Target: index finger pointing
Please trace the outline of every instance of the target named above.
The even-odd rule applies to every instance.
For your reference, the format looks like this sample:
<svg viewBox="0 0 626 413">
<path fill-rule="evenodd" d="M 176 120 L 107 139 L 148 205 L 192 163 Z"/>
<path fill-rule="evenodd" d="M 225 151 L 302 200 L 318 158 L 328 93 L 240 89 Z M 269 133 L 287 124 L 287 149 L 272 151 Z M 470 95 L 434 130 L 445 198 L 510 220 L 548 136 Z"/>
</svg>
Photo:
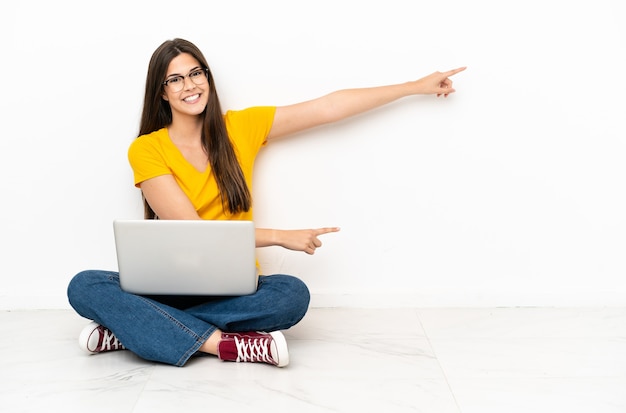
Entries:
<svg viewBox="0 0 626 413">
<path fill-rule="evenodd" d="M 465 70 L 466 70 L 467 67 L 461 67 L 459 68 L 450 70 L 442 73 L 445 77 L 449 77 L 454 75 Z"/>
<path fill-rule="evenodd" d="M 341 229 L 338 227 L 323 227 L 325 228 L 321 228 L 314 230 L 316 234 L 317 235 L 321 235 L 333 232 L 337 232 Z"/>
</svg>

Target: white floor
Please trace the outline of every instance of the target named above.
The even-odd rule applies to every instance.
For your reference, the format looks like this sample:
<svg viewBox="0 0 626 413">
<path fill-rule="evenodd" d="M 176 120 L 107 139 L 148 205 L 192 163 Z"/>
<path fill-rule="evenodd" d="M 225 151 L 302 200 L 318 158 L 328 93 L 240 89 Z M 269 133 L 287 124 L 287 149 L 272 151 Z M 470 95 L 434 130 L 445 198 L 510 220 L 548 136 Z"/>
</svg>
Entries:
<svg viewBox="0 0 626 413">
<path fill-rule="evenodd" d="M 282 369 L 262 364 L 226 363 L 211 357 L 197 358 L 180 368 L 146 362 L 125 351 L 88 356 L 78 349 L 76 338 L 86 322 L 69 310 L 0 312 L 0 411 L 9 413 L 28 412 L 85 412 L 146 413 L 195 411 L 320 412 L 422 412 L 489 413 L 540 412 L 626 413 L 626 308 L 373 309 L 325 309 L 313 308 L 301 323 L 286 333 L 290 347 L 291 365 Z"/>
</svg>

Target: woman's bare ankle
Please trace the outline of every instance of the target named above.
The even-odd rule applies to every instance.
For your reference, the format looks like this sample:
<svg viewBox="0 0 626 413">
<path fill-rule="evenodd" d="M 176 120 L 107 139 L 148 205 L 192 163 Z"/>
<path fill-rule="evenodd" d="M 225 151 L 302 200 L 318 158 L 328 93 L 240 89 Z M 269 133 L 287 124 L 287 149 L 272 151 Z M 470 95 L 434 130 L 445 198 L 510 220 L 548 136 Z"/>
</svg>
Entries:
<svg viewBox="0 0 626 413">
<path fill-rule="evenodd" d="M 200 352 L 209 353 L 207 354 L 217 355 L 217 349 L 219 341 L 221 340 L 222 334 L 221 330 L 215 330 L 207 340 L 203 344 L 199 349 Z"/>
</svg>

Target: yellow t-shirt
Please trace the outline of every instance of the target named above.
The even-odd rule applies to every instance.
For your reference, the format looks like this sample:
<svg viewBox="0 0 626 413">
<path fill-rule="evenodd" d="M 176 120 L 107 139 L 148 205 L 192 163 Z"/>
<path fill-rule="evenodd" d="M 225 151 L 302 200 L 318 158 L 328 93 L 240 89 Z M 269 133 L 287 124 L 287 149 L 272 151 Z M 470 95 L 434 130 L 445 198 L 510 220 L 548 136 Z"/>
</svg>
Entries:
<svg viewBox="0 0 626 413">
<path fill-rule="evenodd" d="M 141 182 L 162 175 L 171 174 L 191 201 L 201 218 L 214 220 L 219 219 L 252 220 L 252 210 L 233 215 L 223 210 L 217 184 L 209 165 L 205 171 L 200 172 L 187 161 L 170 139 L 167 127 L 149 134 L 143 135 L 134 140 L 128 149 L 128 158 L 134 173 L 135 186 L 139 187 Z M 252 193 L 252 176 L 254 161 L 259 150 L 265 143 L 273 122 L 276 107 L 253 107 L 238 111 L 228 111 L 224 116 L 226 127 L 249 189 Z"/>
</svg>

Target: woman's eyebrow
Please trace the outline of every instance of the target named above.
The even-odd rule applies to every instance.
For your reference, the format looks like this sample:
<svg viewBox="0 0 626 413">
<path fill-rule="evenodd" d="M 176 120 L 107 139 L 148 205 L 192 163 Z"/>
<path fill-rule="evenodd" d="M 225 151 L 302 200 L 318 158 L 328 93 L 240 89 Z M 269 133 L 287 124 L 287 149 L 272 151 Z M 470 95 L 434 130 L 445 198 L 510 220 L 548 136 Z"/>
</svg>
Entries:
<svg viewBox="0 0 626 413">
<path fill-rule="evenodd" d="M 188 71 L 187 74 L 188 74 L 196 70 L 201 68 L 200 66 L 196 66 Z M 171 74 L 166 76 L 166 78 L 172 77 L 175 76 L 182 76 L 181 74 L 177 73 L 173 73 Z"/>
</svg>

